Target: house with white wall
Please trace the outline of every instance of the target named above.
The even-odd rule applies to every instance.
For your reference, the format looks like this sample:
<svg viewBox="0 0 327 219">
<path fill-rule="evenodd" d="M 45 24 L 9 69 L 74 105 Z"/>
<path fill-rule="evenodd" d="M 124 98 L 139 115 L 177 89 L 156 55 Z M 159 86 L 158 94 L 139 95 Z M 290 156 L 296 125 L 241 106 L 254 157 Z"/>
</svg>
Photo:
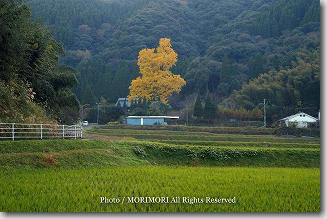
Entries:
<svg viewBox="0 0 327 219">
<path fill-rule="evenodd" d="M 310 124 L 316 124 L 318 121 L 318 119 L 305 113 L 301 112 L 298 113 L 279 120 L 281 126 L 291 127 L 293 126 L 297 128 L 308 128 Z"/>
<path fill-rule="evenodd" d="M 177 120 L 180 118 L 177 116 L 128 116 L 126 119 L 126 124 L 129 125 L 142 125 L 140 126 L 149 125 L 168 125 L 167 120 Z"/>
<path fill-rule="evenodd" d="M 129 98 L 118 98 L 118 99 L 115 105 L 118 107 L 124 108 L 122 107 L 126 106 L 127 108 L 131 107 L 131 102 L 127 99 Z"/>
</svg>

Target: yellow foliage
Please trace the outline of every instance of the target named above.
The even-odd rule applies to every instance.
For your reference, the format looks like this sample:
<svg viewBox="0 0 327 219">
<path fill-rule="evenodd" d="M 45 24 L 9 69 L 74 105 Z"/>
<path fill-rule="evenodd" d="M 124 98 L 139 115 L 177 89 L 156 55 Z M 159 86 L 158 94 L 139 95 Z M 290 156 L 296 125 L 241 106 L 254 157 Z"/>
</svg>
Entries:
<svg viewBox="0 0 327 219">
<path fill-rule="evenodd" d="M 139 52 L 138 60 L 138 64 L 140 71 L 141 76 L 132 81 L 130 87 L 130 93 L 128 97 L 130 101 L 135 99 L 144 98 L 149 101 L 160 99 L 160 101 L 164 103 L 168 103 L 168 97 L 175 93 L 179 93 L 182 87 L 186 84 L 185 80 L 178 75 L 172 74 L 170 70 L 177 62 L 177 53 L 171 48 L 171 44 L 170 39 L 166 38 L 162 38 L 159 43 L 159 47 L 155 49 L 144 49 Z"/>
</svg>

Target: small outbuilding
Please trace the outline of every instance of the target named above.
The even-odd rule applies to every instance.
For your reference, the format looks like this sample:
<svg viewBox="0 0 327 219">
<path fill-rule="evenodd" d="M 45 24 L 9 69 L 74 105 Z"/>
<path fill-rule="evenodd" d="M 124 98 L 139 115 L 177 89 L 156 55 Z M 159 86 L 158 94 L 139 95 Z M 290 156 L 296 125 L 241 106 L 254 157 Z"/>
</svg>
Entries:
<svg viewBox="0 0 327 219">
<path fill-rule="evenodd" d="M 305 113 L 301 112 L 298 113 L 279 120 L 281 126 L 285 126 L 288 127 L 293 126 L 297 128 L 308 128 L 310 124 L 316 124 L 318 121 L 318 119 Z"/>
<path fill-rule="evenodd" d="M 124 108 L 122 107 L 126 106 L 128 109 L 131 105 L 131 102 L 127 99 L 129 98 L 118 98 L 118 99 L 115 105 L 118 107 Z"/>
<path fill-rule="evenodd" d="M 168 124 L 168 120 L 176 120 L 180 118 L 177 116 L 128 116 L 126 119 L 127 126 L 128 125 L 142 125 L 140 126 L 147 125 L 166 125 Z"/>
</svg>

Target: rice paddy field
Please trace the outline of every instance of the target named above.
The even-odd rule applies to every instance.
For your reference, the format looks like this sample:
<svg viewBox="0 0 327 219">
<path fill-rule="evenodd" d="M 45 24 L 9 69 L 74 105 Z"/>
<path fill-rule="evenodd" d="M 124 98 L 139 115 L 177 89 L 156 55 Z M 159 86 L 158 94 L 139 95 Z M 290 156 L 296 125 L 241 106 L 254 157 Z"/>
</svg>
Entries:
<svg viewBox="0 0 327 219">
<path fill-rule="evenodd" d="M 104 127 L 106 128 L 88 130 L 84 140 L 0 141 L 0 211 L 9 212 L 320 212 L 320 139 L 305 137 L 280 137 L 264 133 L 256 134 L 254 129 L 251 134 L 223 133 L 214 133 L 207 130 L 144 130 Z"/>
</svg>

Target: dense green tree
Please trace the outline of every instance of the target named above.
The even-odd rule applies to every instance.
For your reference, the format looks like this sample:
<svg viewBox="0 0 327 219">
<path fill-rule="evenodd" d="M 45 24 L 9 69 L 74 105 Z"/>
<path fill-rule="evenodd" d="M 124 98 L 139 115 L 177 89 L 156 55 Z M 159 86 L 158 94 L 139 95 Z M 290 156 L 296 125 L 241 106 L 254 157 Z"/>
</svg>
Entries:
<svg viewBox="0 0 327 219">
<path fill-rule="evenodd" d="M 60 122 L 74 122 L 77 118 L 79 103 L 72 89 L 77 83 L 76 73 L 73 69 L 58 65 L 59 56 L 63 53 L 63 49 L 61 45 L 55 41 L 47 29 L 43 26 L 32 21 L 29 8 L 25 5 L 23 1 L 18 0 L 10 1 L 5 0 L 0 2 L 0 82 L 1 90 L 7 90 L 1 97 L 0 104 L 2 109 L 0 113 L 0 120 L 15 122 L 29 121 L 32 122 L 50 120 L 54 119 Z"/>
<path fill-rule="evenodd" d="M 254 78 L 261 74 L 265 72 L 264 66 L 265 62 L 265 61 L 261 54 L 258 54 L 251 62 L 249 65 L 250 71 L 250 77 L 253 78 Z"/>
<path fill-rule="evenodd" d="M 203 117 L 209 121 L 209 122 L 213 122 L 212 121 L 217 119 L 217 108 L 215 104 L 214 105 L 210 99 L 210 97 L 207 97 L 204 108 L 203 113 Z"/>
<path fill-rule="evenodd" d="M 109 122 L 114 122 L 119 120 L 122 115 L 124 115 L 122 108 L 110 104 L 108 105 L 102 105 L 99 109 L 99 124 L 106 124 Z M 97 106 L 96 106 L 89 108 L 89 111 L 86 116 L 86 120 L 90 122 L 95 123 L 97 122 Z"/>
<path fill-rule="evenodd" d="M 263 99 L 268 99 L 268 119 L 271 121 L 275 121 L 281 118 L 300 111 L 306 112 L 316 117 L 320 107 L 320 54 L 319 50 L 314 50 L 312 51 L 301 51 L 298 55 L 298 59 L 291 67 L 283 69 L 279 71 L 271 71 L 261 75 L 257 78 L 244 85 L 241 90 L 234 93 L 221 104 L 224 106 L 233 109 L 244 108 L 247 110 L 253 110 L 262 104 Z"/>
<path fill-rule="evenodd" d="M 148 115 L 158 116 L 163 115 L 167 115 L 168 110 L 170 109 L 170 105 L 162 103 L 163 102 L 157 101 L 156 101 L 152 102 L 152 103 L 148 105 L 148 110 L 147 108 Z"/>
<path fill-rule="evenodd" d="M 193 116 L 195 116 L 197 118 L 201 118 L 203 115 L 203 108 L 201 100 L 199 95 L 198 94 L 196 101 L 194 105 Z"/>
</svg>

